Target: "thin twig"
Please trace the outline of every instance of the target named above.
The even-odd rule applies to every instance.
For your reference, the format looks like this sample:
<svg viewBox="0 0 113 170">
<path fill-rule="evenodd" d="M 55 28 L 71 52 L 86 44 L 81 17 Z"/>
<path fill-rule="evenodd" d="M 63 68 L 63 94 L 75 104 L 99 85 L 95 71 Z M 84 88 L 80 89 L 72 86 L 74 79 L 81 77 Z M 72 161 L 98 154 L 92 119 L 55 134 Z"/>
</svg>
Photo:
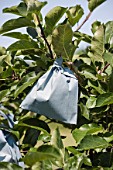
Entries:
<svg viewBox="0 0 113 170">
<path fill-rule="evenodd" d="M 75 31 L 75 32 L 79 30 L 85 23 L 89 18 L 91 16 L 92 12 L 90 11 L 88 15 L 86 17 L 84 21 L 79 25 Z"/>
<path fill-rule="evenodd" d="M 47 46 L 50 53 L 50 56 L 52 60 L 54 58 L 53 55 L 51 48 L 47 40 L 42 26 L 40 22 L 40 20 L 38 16 L 39 15 L 34 14 L 36 19 L 37 19 L 38 25 L 41 31 L 42 38 L 43 38 Z"/>
<path fill-rule="evenodd" d="M 101 71 L 100 69 L 98 73 L 100 74 L 104 72 L 108 67 L 110 64 L 108 62 Z"/>
</svg>

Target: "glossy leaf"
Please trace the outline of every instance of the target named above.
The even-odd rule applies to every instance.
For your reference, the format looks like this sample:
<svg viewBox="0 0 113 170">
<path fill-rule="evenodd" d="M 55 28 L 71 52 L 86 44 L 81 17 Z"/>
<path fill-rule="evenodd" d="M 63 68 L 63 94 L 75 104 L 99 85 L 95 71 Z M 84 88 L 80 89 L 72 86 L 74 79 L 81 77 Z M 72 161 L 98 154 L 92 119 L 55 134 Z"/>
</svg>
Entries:
<svg viewBox="0 0 113 170">
<path fill-rule="evenodd" d="M 89 120 L 89 113 L 90 113 L 86 106 L 87 105 L 84 105 L 81 101 L 80 106 L 81 114 L 87 119 Z"/>
<path fill-rule="evenodd" d="M 27 34 L 23 34 L 19 32 L 12 32 L 4 34 L 1 36 L 5 36 L 18 39 L 28 39 L 29 37 Z"/>
<path fill-rule="evenodd" d="M 88 53 L 91 58 L 93 62 L 98 61 L 103 62 L 103 55 L 105 50 L 104 47 L 104 28 L 102 24 L 94 34 L 94 36 L 91 43 L 91 52 Z"/>
<path fill-rule="evenodd" d="M 78 39 L 88 43 L 92 43 L 91 42 L 92 37 L 90 35 L 83 33 L 76 31 L 78 32 L 74 32 L 74 37 L 78 38 Z"/>
<path fill-rule="evenodd" d="M 51 143 L 53 145 L 59 148 L 59 149 L 63 149 L 64 148 L 63 143 L 61 138 L 59 129 L 57 127 L 52 134 Z"/>
<path fill-rule="evenodd" d="M 40 146 L 37 150 L 37 152 L 33 152 L 29 151 L 26 155 L 24 159 L 25 163 L 30 166 L 34 165 L 36 162 L 47 160 L 59 160 L 60 158 L 60 154 L 58 150 L 58 149 L 51 145 L 44 145 Z"/>
<path fill-rule="evenodd" d="M 113 104 L 113 93 L 109 92 L 109 93 L 102 94 L 98 96 L 96 103 L 96 107 L 99 107 L 107 105 Z"/>
<path fill-rule="evenodd" d="M 109 146 L 109 143 L 103 138 L 96 135 L 89 135 L 85 136 L 83 140 L 81 142 L 78 148 L 80 150 L 85 150 L 94 149 L 101 148 L 105 148 Z"/>
<path fill-rule="evenodd" d="M 18 170 L 22 170 L 24 169 L 16 164 L 11 163 L 7 162 L 0 162 L 0 169 L 3 170 L 15 170 L 13 169 Z"/>
<path fill-rule="evenodd" d="M 106 23 L 105 28 L 105 44 L 109 44 L 112 45 L 113 41 L 112 43 L 113 35 L 113 21 L 110 21 Z"/>
<path fill-rule="evenodd" d="M 87 108 L 94 108 L 96 105 L 96 100 L 97 100 L 94 96 L 90 96 L 92 97 L 89 97 L 86 103 Z"/>
<path fill-rule="evenodd" d="M 8 20 L 8 21 L 4 23 L 0 29 L 0 34 L 2 34 L 9 31 L 19 28 L 20 28 L 28 26 L 35 27 L 34 23 L 28 19 L 23 17 L 20 17 L 20 18 Z"/>
<path fill-rule="evenodd" d="M 94 69 L 92 66 L 85 64 L 81 64 L 79 68 L 80 72 L 81 70 L 80 74 L 85 76 L 86 78 L 94 80 L 97 80 L 96 73 L 95 67 Z"/>
<path fill-rule="evenodd" d="M 17 7 L 17 9 L 20 15 L 23 16 L 27 16 L 28 11 L 27 10 L 27 5 L 25 3 L 21 2 Z"/>
<path fill-rule="evenodd" d="M 14 6 L 6 8 L 3 9 L 3 13 L 10 13 L 18 15 L 20 15 L 19 11 L 17 10 L 17 6 Z"/>
<path fill-rule="evenodd" d="M 10 90 L 9 92 L 9 89 L 4 90 L 0 91 L 0 101 L 9 94 Z"/>
<path fill-rule="evenodd" d="M 99 134 L 97 133 L 102 132 L 103 129 L 102 126 L 98 126 L 98 125 L 93 123 L 91 124 L 86 124 L 82 125 L 79 129 L 76 128 L 72 133 L 73 136 L 77 143 L 78 145 L 80 143 L 83 138 L 84 140 L 84 137 L 91 134 L 91 135 L 94 134 Z"/>
<path fill-rule="evenodd" d="M 90 11 L 92 11 L 104 2 L 107 0 L 88 0 L 88 6 Z"/>
<path fill-rule="evenodd" d="M 64 14 L 67 8 L 61 7 L 62 6 L 57 6 L 55 7 L 48 12 L 45 17 L 45 31 L 47 34 L 51 34 L 54 28 L 57 23 L 61 18 Z"/>
<path fill-rule="evenodd" d="M 104 61 L 108 61 L 106 62 L 109 63 L 113 68 L 113 54 L 109 52 L 104 53 L 104 57 L 103 55 Z"/>
<path fill-rule="evenodd" d="M 26 1 L 27 5 L 27 9 L 28 13 L 34 13 L 39 14 L 39 11 L 48 3 L 46 1 L 42 2 L 35 0 L 28 0 L 30 1 Z"/>
<path fill-rule="evenodd" d="M 57 55 L 58 56 L 62 56 L 64 58 L 71 59 L 74 53 L 76 47 L 72 44 L 72 40 L 73 34 L 72 30 L 69 24 L 64 24 L 66 25 L 59 25 L 53 32 L 52 39 L 52 43 L 54 50 Z"/>
<path fill-rule="evenodd" d="M 25 50 L 38 49 L 38 45 L 35 41 L 31 40 L 30 41 L 28 40 L 20 40 L 10 45 L 7 50 L 12 51 Z"/>
<path fill-rule="evenodd" d="M 81 18 L 82 17 L 84 13 L 83 8 L 79 5 L 75 5 L 77 6 L 70 7 L 69 10 L 66 11 L 69 22 L 73 27 L 76 23 L 78 23 Z"/>
<path fill-rule="evenodd" d="M 95 21 L 92 25 L 92 26 L 91 30 L 93 34 L 98 30 L 99 26 L 101 26 L 101 22 L 97 21 Z"/>
</svg>

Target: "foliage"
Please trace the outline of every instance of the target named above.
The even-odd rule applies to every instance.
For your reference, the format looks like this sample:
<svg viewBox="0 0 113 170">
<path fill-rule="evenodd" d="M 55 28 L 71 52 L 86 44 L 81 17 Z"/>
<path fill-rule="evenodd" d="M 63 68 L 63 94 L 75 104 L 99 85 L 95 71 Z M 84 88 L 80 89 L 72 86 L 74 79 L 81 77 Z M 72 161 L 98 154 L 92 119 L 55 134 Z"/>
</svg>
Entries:
<svg viewBox="0 0 113 170">
<path fill-rule="evenodd" d="M 4 23 L 0 29 L 0 35 L 18 39 L 15 43 L 11 44 L 6 50 L 5 47 L 0 47 L 0 96 L 1 104 L 7 109 L 3 110 L 8 113 L 9 109 L 15 116 L 16 123 L 13 130 L 14 134 L 19 134 L 18 138 L 19 138 L 21 144 L 20 148 L 25 164 L 25 169 L 51 170 L 60 168 L 66 170 L 81 170 L 90 169 L 94 170 L 105 169 L 113 169 L 113 88 L 112 84 L 113 80 L 113 28 L 113 21 L 110 21 L 105 24 L 101 24 L 98 20 L 92 24 L 92 37 L 79 31 L 79 29 L 74 30 L 79 20 L 83 17 L 84 11 L 80 5 L 68 8 L 57 6 L 49 11 L 43 19 L 41 12 L 41 10 L 48 2 L 40 2 L 36 0 L 23 0 L 16 6 L 6 8 L 2 11 L 5 13 L 17 14 L 17 19 L 12 19 Z M 31 88 L 31 87 L 38 79 L 42 75 L 46 72 L 53 63 L 56 56 L 62 56 L 64 60 L 64 65 L 70 66 L 78 78 L 79 82 L 78 122 L 77 125 L 72 125 L 64 124 L 55 120 L 52 120 L 34 113 L 22 110 L 19 106 L 22 101 Z M 69 142 L 67 147 L 65 146 L 64 139 L 69 137 L 65 135 L 61 135 L 60 125 L 62 124 L 64 129 L 71 129 L 70 134 L 75 143 L 72 146 Z M 91 15 L 91 12 L 106 0 L 88 0 L 88 6 Z M 0 167 L 10 169 L 14 168 L 21 169 L 14 164 L 8 163 L 1 163 Z M 88 47 L 83 51 L 77 52 L 81 41 L 88 42 Z M 18 32 L 17 28 L 21 28 L 26 27 L 26 32 L 25 34 Z M 51 128 L 51 122 L 57 123 L 57 129 Z"/>
</svg>

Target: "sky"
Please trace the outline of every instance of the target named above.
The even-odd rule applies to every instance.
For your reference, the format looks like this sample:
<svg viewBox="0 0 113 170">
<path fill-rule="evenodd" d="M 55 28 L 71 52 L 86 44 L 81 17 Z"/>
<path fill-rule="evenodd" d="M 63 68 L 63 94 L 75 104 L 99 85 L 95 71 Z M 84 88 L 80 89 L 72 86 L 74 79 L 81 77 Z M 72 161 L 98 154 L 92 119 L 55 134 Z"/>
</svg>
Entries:
<svg viewBox="0 0 113 170">
<path fill-rule="evenodd" d="M 113 0 L 106 0 L 106 2 L 105 2 L 94 10 L 91 16 L 81 29 L 80 31 L 84 33 L 90 34 L 91 36 L 91 24 L 95 21 L 97 20 L 103 23 L 105 23 L 109 21 L 113 20 Z M 84 20 L 86 15 L 89 13 L 87 0 L 47 0 L 48 4 L 42 9 L 42 14 L 45 16 L 49 10 L 56 6 L 58 6 L 69 7 L 74 6 L 78 4 L 82 6 L 84 10 L 85 15 L 83 16 L 82 20 L 80 20 L 79 24 Z M 2 13 L 2 9 L 8 7 L 15 6 L 13 5 L 17 5 L 22 1 L 18 0 L 0 0 L 0 27 L 1 27 L 3 23 L 10 19 L 12 19 L 18 17 L 18 16 L 12 14 L 8 14 Z M 0 36 L 0 46 L 3 46 L 7 48 L 7 47 L 15 41 L 16 40 L 11 38 Z M 23 32 L 25 30 L 23 29 L 18 29 Z"/>
</svg>

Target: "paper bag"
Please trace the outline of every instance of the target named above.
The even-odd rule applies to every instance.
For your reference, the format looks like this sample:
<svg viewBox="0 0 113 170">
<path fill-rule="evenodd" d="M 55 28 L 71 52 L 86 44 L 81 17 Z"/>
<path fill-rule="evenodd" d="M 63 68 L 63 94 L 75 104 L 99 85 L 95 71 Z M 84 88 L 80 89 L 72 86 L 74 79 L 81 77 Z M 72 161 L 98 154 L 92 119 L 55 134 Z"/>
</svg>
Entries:
<svg viewBox="0 0 113 170">
<path fill-rule="evenodd" d="M 77 112 L 78 92 L 78 81 L 74 74 L 73 73 L 69 68 L 64 68 L 62 67 L 62 63 L 63 61 L 61 57 L 57 58 L 50 70 L 48 71 L 41 77 L 39 79 L 21 104 L 21 108 L 43 115 L 47 116 L 47 117 L 67 123 L 72 124 L 76 124 L 77 122 Z"/>
</svg>

